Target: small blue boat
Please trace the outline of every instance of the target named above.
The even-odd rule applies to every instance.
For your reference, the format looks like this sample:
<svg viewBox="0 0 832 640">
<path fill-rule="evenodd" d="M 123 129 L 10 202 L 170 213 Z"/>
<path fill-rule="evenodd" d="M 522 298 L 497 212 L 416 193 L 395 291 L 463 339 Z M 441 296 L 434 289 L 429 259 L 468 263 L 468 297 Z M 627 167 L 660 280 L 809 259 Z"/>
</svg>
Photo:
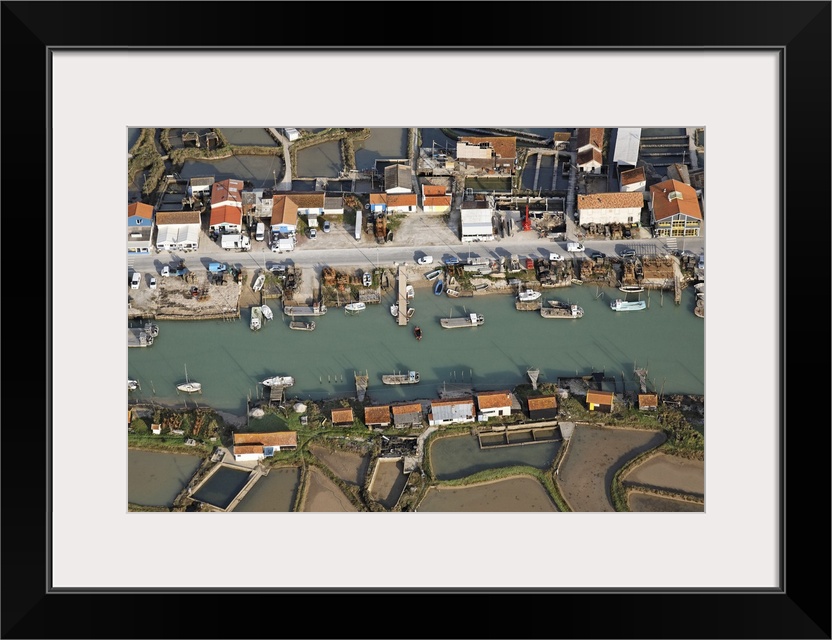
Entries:
<svg viewBox="0 0 832 640">
<path fill-rule="evenodd" d="M 434 287 L 434 294 L 438 296 L 442 294 L 444 286 L 443 284 L 443 280 L 439 279 L 436 283 Z"/>
</svg>

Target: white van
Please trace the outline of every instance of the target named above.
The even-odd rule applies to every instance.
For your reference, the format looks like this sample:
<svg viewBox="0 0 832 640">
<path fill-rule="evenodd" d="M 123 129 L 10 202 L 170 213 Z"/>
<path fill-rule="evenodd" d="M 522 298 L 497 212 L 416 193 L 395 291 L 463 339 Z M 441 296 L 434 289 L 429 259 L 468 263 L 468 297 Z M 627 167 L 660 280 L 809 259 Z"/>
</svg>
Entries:
<svg viewBox="0 0 832 640">
<path fill-rule="evenodd" d="M 586 249 L 581 243 L 577 242 L 567 242 L 567 252 L 582 252 Z"/>
<path fill-rule="evenodd" d="M 263 241 L 265 238 L 265 225 L 263 222 L 259 222 L 256 227 L 255 238 L 256 241 Z"/>
</svg>

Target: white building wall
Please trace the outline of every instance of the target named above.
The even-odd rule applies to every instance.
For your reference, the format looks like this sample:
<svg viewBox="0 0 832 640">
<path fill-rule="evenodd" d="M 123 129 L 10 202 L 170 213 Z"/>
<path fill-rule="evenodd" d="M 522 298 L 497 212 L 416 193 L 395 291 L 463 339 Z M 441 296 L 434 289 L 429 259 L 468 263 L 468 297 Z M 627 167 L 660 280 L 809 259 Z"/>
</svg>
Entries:
<svg viewBox="0 0 832 640">
<path fill-rule="evenodd" d="M 610 208 L 606 209 L 579 209 L 579 224 L 584 225 L 593 223 L 600 224 L 620 223 L 625 224 L 640 221 L 641 208 Z"/>
<path fill-rule="evenodd" d="M 626 185 L 622 185 L 620 191 L 623 192 L 646 192 L 646 181 L 640 181 Z"/>
</svg>

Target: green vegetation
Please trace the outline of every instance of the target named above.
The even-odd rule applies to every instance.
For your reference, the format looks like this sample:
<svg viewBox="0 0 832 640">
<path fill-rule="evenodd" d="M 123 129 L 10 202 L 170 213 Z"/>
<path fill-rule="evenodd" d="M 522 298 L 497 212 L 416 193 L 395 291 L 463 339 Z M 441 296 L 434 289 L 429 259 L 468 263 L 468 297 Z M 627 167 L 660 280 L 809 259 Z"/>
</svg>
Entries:
<svg viewBox="0 0 832 640">
<path fill-rule="evenodd" d="M 172 453 L 179 453 L 199 456 L 205 458 L 209 456 L 215 447 L 215 443 L 203 443 L 197 442 L 195 446 L 190 446 L 185 444 L 186 437 L 178 435 L 146 435 L 134 433 L 128 433 L 128 448 L 144 450 L 160 451 Z"/>
</svg>

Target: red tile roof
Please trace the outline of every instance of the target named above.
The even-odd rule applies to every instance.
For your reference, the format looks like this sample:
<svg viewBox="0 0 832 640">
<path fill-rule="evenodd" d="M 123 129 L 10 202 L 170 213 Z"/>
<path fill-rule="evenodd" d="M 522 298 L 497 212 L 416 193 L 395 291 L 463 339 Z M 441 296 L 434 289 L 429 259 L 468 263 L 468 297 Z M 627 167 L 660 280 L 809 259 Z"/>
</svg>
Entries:
<svg viewBox="0 0 832 640">
<path fill-rule="evenodd" d="M 580 149 L 587 145 L 591 145 L 599 150 L 603 150 L 603 147 L 605 128 L 578 128 L 576 133 L 577 143 L 577 148 Z"/>
<path fill-rule="evenodd" d="M 413 206 L 417 205 L 417 194 L 413 193 L 408 193 L 404 194 L 388 194 L 387 203 L 389 207 Z"/>
<path fill-rule="evenodd" d="M 452 197 L 448 195 L 449 196 L 429 197 L 425 197 L 423 200 L 423 206 L 427 207 L 451 205 Z"/>
<path fill-rule="evenodd" d="M 369 406 L 364 408 L 364 424 L 383 424 L 391 422 L 390 408 L 389 404 L 382 406 Z"/>
<path fill-rule="evenodd" d="M 585 402 L 600 405 L 606 405 L 611 406 L 613 403 L 614 394 L 611 392 L 604 391 L 588 390 Z"/>
<path fill-rule="evenodd" d="M 384 193 L 371 193 L 369 197 L 369 204 L 386 204 L 387 202 L 388 194 Z"/>
<path fill-rule="evenodd" d="M 670 179 L 650 187 L 652 197 L 654 217 L 657 221 L 680 214 L 701 220 L 702 216 L 695 189 L 685 183 Z"/>
<path fill-rule="evenodd" d="M 423 194 L 425 197 L 432 196 L 442 196 L 446 194 L 447 190 L 445 186 L 439 185 L 423 185 Z"/>
<path fill-rule="evenodd" d="M 244 187 L 244 181 L 236 179 L 227 179 L 213 184 L 211 190 L 211 205 L 227 201 L 233 201 L 242 206 L 242 191 Z"/>
<path fill-rule="evenodd" d="M 280 432 L 258 433 L 233 433 L 233 443 L 235 447 L 235 452 L 238 445 L 282 446 L 297 446 L 297 432 L 293 431 L 284 431 Z"/>
<path fill-rule="evenodd" d="M 557 408 L 557 400 L 555 396 L 544 396 L 540 397 L 536 397 L 528 398 L 528 404 L 529 410 L 540 410 L 544 409 Z"/>
<path fill-rule="evenodd" d="M 221 205 L 210 209 L 210 225 L 215 226 L 223 223 L 227 223 L 239 225 L 242 223 L 242 210 L 233 205 Z"/>
<path fill-rule="evenodd" d="M 408 404 L 396 405 L 392 406 L 392 411 L 394 415 L 401 415 L 413 413 L 422 413 L 422 407 L 420 403 L 410 403 Z"/>
<path fill-rule="evenodd" d="M 641 192 L 612 192 L 610 193 L 600 193 L 585 195 L 578 195 L 578 210 L 587 209 L 598 209 L 637 208 L 642 209 L 644 202 Z"/>
<path fill-rule="evenodd" d="M 201 224 L 201 216 L 199 211 L 175 211 L 173 212 L 157 212 L 156 217 L 156 222 L 157 226 L 169 224 Z"/>
<path fill-rule="evenodd" d="M 354 419 L 353 412 L 351 408 L 346 408 L 342 409 L 336 409 L 332 410 L 331 415 L 331 420 L 333 424 L 352 423 Z"/>
<path fill-rule="evenodd" d="M 144 203 L 136 202 L 128 205 L 128 217 L 139 216 L 148 219 L 152 219 L 154 210 L 153 206 Z"/>
<path fill-rule="evenodd" d="M 627 185 L 639 182 L 646 181 L 646 176 L 644 167 L 638 167 L 633 169 L 621 172 L 620 177 L 620 185 Z"/>
<path fill-rule="evenodd" d="M 477 402 L 480 409 L 487 409 L 511 406 L 511 399 L 508 391 L 495 391 L 493 392 L 489 392 L 477 394 Z"/>
</svg>

